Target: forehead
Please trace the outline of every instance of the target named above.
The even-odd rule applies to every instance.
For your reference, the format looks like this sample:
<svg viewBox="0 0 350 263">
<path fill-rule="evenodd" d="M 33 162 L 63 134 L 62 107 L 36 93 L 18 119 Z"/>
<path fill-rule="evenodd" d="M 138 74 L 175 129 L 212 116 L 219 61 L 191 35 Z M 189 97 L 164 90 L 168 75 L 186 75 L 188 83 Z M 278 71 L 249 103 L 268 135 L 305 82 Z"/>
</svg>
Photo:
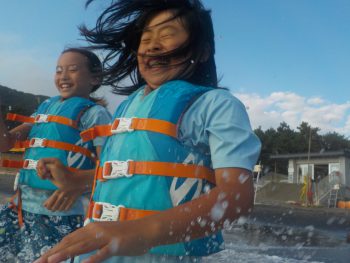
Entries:
<svg viewBox="0 0 350 263">
<path fill-rule="evenodd" d="M 79 64 L 87 64 L 87 58 L 83 55 L 77 52 L 66 52 L 62 54 L 61 55 L 58 60 L 58 65 L 62 65 Z"/>
<path fill-rule="evenodd" d="M 175 14 L 175 12 L 171 10 L 166 10 L 158 13 L 149 18 L 148 20 L 145 24 L 144 30 L 142 31 L 151 31 L 151 30 L 167 26 L 179 27 L 180 28 L 186 29 L 182 20 L 180 17 L 174 18 Z"/>
</svg>

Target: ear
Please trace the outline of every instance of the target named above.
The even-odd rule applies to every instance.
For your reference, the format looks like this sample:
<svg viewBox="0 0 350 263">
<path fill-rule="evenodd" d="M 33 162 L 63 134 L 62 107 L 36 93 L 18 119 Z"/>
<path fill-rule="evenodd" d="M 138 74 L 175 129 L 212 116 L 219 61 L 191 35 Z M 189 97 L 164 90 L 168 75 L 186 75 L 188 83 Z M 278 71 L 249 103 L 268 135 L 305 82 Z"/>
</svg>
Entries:
<svg viewBox="0 0 350 263">
<path fill-rule="evenodd" d="M 209 58 L 211 51 L 211 49 L 208 43 L 206 43 L 203 50 L 203 54 L 202 52 L 200 59 L 198 60 L 202 63 L 206 62 Z"/>
<path fill-rule="evenodd" d="M 90 84 L 93 86 L 100 85 L 102 80 L 101 77 L 97 76 L 95 76 L 91 78 L 91 80 Z"/>
</svg>

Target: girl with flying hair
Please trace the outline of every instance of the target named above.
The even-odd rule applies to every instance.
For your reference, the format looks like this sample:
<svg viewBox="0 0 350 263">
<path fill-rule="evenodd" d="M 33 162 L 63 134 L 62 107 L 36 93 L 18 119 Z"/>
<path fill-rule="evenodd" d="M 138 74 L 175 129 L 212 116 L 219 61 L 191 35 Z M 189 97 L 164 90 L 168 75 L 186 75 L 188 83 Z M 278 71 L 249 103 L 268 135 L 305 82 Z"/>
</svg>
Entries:
<svg viewBox="0 0 350 263">
<path fill-rule="evenodd" d="M 227 90 L 218 87 L 214 55 L 215 51 L 213 25 L 210 13 L 199 0 L 118 0 L 113 2 L 99 17 L 94 28 L 81 27 L 81 32 L 94 49 L 104 51 L 104 84 L 112 85 L 114 93 L 130 95 L 127 99 L 118 106 L 111 125 L 92 128 L 81 134 L 84 140 L 90 140 L 99 135 L 109 136 L 102 149 L 100 162 L 95 174 L 95 182 L 85 226 L 64 238 L 59 244 L 45 254 L 36 262 L 57 262 L 75 257 L 76 261 L 95 262 L 199 262 L 202 257 L 221 251 L 224 247 L 221 232 L 225 222 L 230 223 L 249 213 L 253 205 L 253 183 L 251 171 L 260 153 L 260 142 L 252 131 L 244 105 Z M 38 170 L 41 177 L 64 182 L 62 188 L 74 175 L 53 158 L 40 159 Z M 95 1 L 89 0 L 87 6 Z"/>
</svg>

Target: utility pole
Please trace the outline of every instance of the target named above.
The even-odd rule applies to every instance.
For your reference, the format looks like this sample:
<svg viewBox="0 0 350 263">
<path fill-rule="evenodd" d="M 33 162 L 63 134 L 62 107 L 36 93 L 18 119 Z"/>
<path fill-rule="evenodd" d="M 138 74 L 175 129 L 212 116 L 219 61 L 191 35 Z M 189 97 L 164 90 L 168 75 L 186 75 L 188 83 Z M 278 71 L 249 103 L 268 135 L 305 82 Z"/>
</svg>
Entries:
<svg viewBox="0 0 350 263">
<path fill-rule="evenodd" d="M 309 203 L 309 190 L 311 186 L 310 184 L 311 182 L 311 177 L 310 170 L 311 172 L 310 165 L 310 159 L 311 145 L 311 141 L 312 131 L 311 126 L 310 124 L 309 131 L 308 149 L 308 152 L 307 160 L 308 168 L 307 179 L 306 186 L 305 203 L 308 207 Z"/>
</svg>

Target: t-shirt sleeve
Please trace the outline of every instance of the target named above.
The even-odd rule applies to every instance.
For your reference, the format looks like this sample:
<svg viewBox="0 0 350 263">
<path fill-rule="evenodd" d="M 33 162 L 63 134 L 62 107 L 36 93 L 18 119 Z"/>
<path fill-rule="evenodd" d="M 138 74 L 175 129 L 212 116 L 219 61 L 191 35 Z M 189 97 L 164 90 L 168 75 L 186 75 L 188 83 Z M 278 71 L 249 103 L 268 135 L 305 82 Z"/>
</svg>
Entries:
<svg viewBox="0 0 350 263">
<path fill-rule="evenodd" d="M 196 100 L 184 115 L 183 121 L 185 128 L 183 129 L 184 133 L 184 138 L 191 138 L 193 145 L 201 146 L 203 144 L 207 146 L 211 155 L 212 165 L 214 169 L 231 167 L 240 168 L 251 170 L 256 163 L 260 153 L 261 144 L 259 139 L 252 130 L 247 112 L 243 104 L 227 90 L 220 89 L 216 89 L 206 93 Z"/>
<path fill-rule="evenodd" d="M 100 105 L 95 105 L 89 109 L 82 115 L 80 123 L 81 127 L 80 126 L 81 130 L 86 130 L 94 126 L 101 125 L 109 124 L 111 121 L 111 115 L 108 110 L 104 107 Z M 105 143 L 106 137 L 96 137 L 93 141 L 93 145 L 96 146 L 101 146 Z"/>
</svg>

